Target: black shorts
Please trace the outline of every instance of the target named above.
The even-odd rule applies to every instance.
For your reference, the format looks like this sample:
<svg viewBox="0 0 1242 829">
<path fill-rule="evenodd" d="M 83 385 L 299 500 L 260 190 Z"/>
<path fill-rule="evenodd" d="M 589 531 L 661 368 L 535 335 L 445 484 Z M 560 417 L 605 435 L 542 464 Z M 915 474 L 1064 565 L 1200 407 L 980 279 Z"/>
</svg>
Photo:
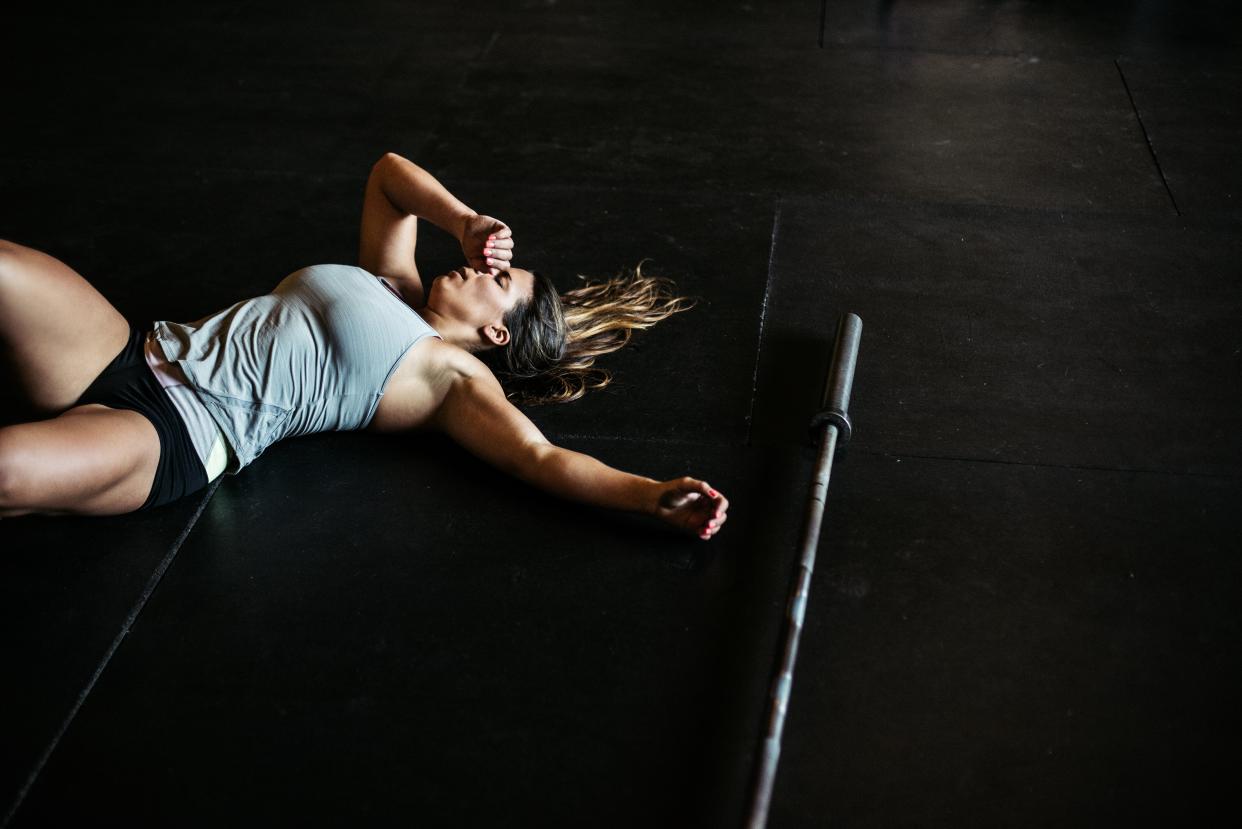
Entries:
<svg viewBox="0 0 1242 829">
<path fill-rule="evenodd" d="M 148 332 L 140 330 L 131 321 L 129 340 L 123 349 L 101 373 L 80 397 L 75 405 L 102 404 L 112 408 L 137 411 L 150 421 L 158 433 L 160 444 L 160 457 L 151 491 L 146 501 L 138 511 L 144 511 L 178 499 L 204 488 L 208 482 L 205 470 L 182 418 L 147 364 L 144 351 Z"/>
</svg>

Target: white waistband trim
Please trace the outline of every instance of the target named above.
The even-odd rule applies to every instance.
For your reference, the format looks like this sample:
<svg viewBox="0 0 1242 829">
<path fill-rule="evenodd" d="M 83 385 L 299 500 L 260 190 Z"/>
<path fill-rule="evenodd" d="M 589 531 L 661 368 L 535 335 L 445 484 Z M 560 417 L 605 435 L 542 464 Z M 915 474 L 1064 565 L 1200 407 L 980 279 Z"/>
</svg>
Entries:
<svg viewBox="0 0 1242 829">
<path fill-rule="evenodd" d="M 226 469 L 228 458 L 228 446 L 218 425 L 204 406 L 178 366 L 168 361 L 155 341 L 153 336 L 149 336 L 144 349 L 147 364 L 183 420 L 210 483 Z"/>
</svg>

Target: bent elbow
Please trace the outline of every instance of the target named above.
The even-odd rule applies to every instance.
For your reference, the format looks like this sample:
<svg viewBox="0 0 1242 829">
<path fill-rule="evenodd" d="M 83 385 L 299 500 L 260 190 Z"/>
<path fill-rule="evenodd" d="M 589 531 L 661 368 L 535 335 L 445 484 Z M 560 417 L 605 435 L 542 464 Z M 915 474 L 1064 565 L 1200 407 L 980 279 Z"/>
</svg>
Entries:
<svg viewBox="0 0 1242 829">
<path fill-rule="evenodd" d="M 554 458 L 559 451 L 558 447 L 546 441 L 537 441 L 526 444 L 522 452 L 515 456 L 511 465 L 506 471 L 513 476 L 536 484 L 545 477 L 545 472 L 548 468 L 550 460 Z"/>
<path fill-rule="evenodd" d="M 531 442 L 528 446 L 528 450 L 531 464 L 536 466 L 541 464 L 549 457 L 559 451 L 556 446 L 545 440 Z"/>
<path fill-rule="evenodd" d="M 387 151 L 374 163 L 372 170 L 389 166 L 393 166 L 408 161 L 404 157 L 392 151 Z"/>
<path fill-rule="evenodd" d="M 372 165 L 371 172 L 372 175 L 377 175 L 381 173 L 395 162 L 397 157 L 394 153 L 388 152 L 382 156 Z"/>
</svg>

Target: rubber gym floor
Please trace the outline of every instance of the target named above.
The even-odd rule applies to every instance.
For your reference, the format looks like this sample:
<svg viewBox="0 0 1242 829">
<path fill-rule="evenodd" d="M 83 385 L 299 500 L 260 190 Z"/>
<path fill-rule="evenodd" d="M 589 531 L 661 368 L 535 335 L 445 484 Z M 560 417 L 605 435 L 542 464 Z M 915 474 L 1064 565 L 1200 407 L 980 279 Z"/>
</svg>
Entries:
<svg viewBox="0 0 1242 829">
<path fill-rule="evenodd" d="M 527 411 L 552 441 L 651 477 L 702 476 L 731 498 L 730 522 L 710 544 L 673 535 L 649 520 L 563 503 L 490 469 L 441 437 L 330 433 L 288 440 L 198 495 L 145 514 L 106 518 L 24 517 L 0 525 L 4 684 L 0 721 L 0 822 L 9 827 L 94 825 L 743 826 L 751 796 L 815 451 L 808 439 L 839 315 L 854 311 L 864 324 L 850 413 L 856 432 L 833 472 L 768 825 L 778 827 L 1193 825 L 1233 805 L 1242 647 L 1237 606 L 1242 579 L 1242 205 L 1242 17 L 1231 3 L 1005 0 L 668 2 L 624 0 L 102 4 L 77 14 L 47 3 L 9 12 L 3 54 L 7 125 L 0 140 L 0 235 L 63 258 L 133 321 L 193 320 L 270 289 L 288 273 L 317 262 L 355 263 L 363 183 L 385 150 L 416 160 L 473 208 L 511 223 L 521 264 L 548 272 L 563 290 L 643 261 L 699 302 L 604 360 L 617 382 L 575 404 Z M 454 241 L 425 224 L 418 252 L 424 274 L 457 266 Z"/>
</svg>

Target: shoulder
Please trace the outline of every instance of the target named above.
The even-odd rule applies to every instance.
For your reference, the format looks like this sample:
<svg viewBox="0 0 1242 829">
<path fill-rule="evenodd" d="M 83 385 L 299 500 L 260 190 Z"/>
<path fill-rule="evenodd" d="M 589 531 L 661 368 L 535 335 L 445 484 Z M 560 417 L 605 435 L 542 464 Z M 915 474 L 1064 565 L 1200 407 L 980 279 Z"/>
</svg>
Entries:
<svg viewBox="0 0 1242 829">
<path fill-rule="evenodd" d="M 290 290 L 311 286 L 319 290 L 325 290 L 333 294 L 343 291 L 356 291 L 359 281 L 372 281 L 382 285 L 377 276 L 358 266 L 333 263 L 318 263 L 301 267 L 284 277 L 277 286 L 277 291 Z M 366 297 L 368 293 L 364 292 L 356 295 Z"/>
<path fill-rule="evenodd" d="M 374 430 L 393 431 L 430 425 L 454 392 L 467 388 L 482 388 L 503 395 L 500 385 L 488 367 L 475 356 L 436 337 L 427 337 L 411 350 L 394 375 L 383 395 L 374 420 Z"/>
<path fill-rule="evenodd" d="M 435 402 L 433 409 L 437 411 L 455 398 L 470 398 L 479 396 L 504 398 L 503 388 L 489 367 L 473 354 L 436 338 L 428 338 L 425 351 L 421 356 L 424 381 Z"/>
<path fill-rule="evenodd" d="M 495 378 L 489 367 L 477 357 L 464 349 L 446 342 L 438 337 L 427 337 L 422 344 L 424 366 L 433 373 L 446 375 L 455 379 L 478 378 Z"/>
</svg>

